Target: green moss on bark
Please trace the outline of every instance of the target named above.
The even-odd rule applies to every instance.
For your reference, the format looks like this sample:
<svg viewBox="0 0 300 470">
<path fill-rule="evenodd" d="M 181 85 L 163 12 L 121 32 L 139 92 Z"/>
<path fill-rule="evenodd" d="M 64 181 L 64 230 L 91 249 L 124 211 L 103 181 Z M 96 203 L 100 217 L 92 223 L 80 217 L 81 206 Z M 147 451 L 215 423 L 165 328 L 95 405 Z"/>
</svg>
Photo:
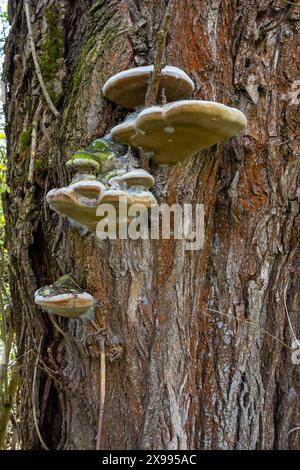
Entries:
<svg viewBox="0 0 300 470">
<path fill-rule="evenodd" d="M 19 141 L 21 150 L 25 150 L 30 146 L 31 140 L 32 130 L 32 126 L 31 124 L 27 126 L 27 127 L 22 133 Z"/>
<path fill-rule="evenodd" d="M 64 44 L 64 40 L 63 35 L 58 25 L 58 12 L 55 6 L 52 5 L 46 10 L 45 15 L 47 22 L 47 26 L 48 28 L 46 37 L 42 45 L 42 50 L 39 61 L 42 74 L 45 81 L 49 81 L 53 79 L 61 68 L 61 62 L 60 60 L 63 54 Z"/>
<path fill-rule="evenodd" d="M 60 95 L 56 90 L 54 84 L 54 80 L 60 80 L 60 73 L 65 66 L 63 61 L 64 51 L 64 37 L 62 29 L 59 25 L 59 12 L 55 6 L 51 5 L 46 9 L 45 16 L 47 23 L 47 33 L 41 47 L 41 53 L 39 59 L 40 68 L 44 80 L 47 84 L 48 92 L 55 105 L 59 101 Z"/>
</svg>

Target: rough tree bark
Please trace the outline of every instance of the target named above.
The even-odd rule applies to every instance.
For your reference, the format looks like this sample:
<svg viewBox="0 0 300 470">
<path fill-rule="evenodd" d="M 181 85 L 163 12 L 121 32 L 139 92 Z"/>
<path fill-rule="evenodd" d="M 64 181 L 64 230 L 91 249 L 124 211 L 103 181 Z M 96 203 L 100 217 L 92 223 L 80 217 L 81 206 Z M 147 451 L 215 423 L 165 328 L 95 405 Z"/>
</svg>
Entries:
<svg viewBox="0 0 300 470">
<path fill-rule="evenodd" d="M 183 241 L 96 241 L 92 235 L 82 236 L 47 207 L 44 196 L 48 190 L 69 183 L 64 162 L 74 151 L 102 135 L 126 116 L 126 111 L 103 99 L 101 87 L 112 74 L 130 67 L 152 63 L 156 36 L 165 11 L 164 0 L 30 0 L 33 34 L 42 73 L 51 98 L 61 115 L 56 120 L 43 98 L 30 53 L 23 2 L 10 0 L 9 14 L 12 27 L 7 41 L 5 66 L 9 193 L 5 197 L 8 247 L 11 261 L 11 287 L 21 369 L 20 414 L 23 449 L 37 449 L 41 446 L 34 427 L 31 395 L 35 356 L 29 350 L 37 351 L 41 335 L 43 365 L 38 370 L 34 398 L 42 437 L 50 449 L 94 449 L 97 429 L 100 383 L 99 346 L 92 323 L 58 320 L 65 337 L 54 328 L 47 315 L 36 308 L 33 299 L 34 290 L 70 272 L 78 282 L 98 299 L 96 324 L 107 327 L 107 381 L 103 449 L 300 449 L 300 432 L 288 432 L 299 424 L 300 368 L 291 362 L 291 351 L 265 334 L 266 330 L 291 346 L 292 340 L 284 306 L 284 294 L 286 289 L 287 305 L 296 334 L 300 337 L 299 302 L 299 147 L 297 124 L 299 63 L 299 8 L 281 0 L 180 0 L 176 2 L 167 42 L 167 63 L 181 67 L 192 76 L 196 86 L 193 98 L 214 100 L 237 107 L 246 113 L 250 123 L 243 134 L 169 169 L 150 168 L 156 180 L 154 191 L 157 201 L 203 203 L 205 207 L 205 244 L 201 251 L 185 252 Z M 35 156 L 34 185 L 28 182 L 32 121 L 41 99 L 42 105 Z M 244 319 L 256 323 L 260 328 L 252 328 Z M 208 308 L 232 315 L 226 316 L 212 312 Z"/>
</svg>

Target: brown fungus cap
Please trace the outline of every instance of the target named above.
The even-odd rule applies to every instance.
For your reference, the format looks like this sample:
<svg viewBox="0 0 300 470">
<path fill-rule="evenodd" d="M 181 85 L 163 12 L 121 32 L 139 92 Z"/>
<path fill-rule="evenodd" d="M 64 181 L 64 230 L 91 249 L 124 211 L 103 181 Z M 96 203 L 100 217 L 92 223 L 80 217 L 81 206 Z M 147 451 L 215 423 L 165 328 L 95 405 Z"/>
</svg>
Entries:
<svg viewBox="0 0 300 470">
<path fill-rule="evenodd" d="M 104 96 L 108 98 L 112 101 L 126 108 L 131 109 L 144 103 L 150 77 L 153 70 L 153 65 L 149 66 L 138 67 L 123 71 L 111 77 L 105 84 L 103 88 Z M 159 92 L 164 88 L 167 101 L 172 101 L 184 98 L 194 90 L 194 85 L 192 81 L 184 71 L 176 67 L 171 66 L 167 66 L 162 69 Z"/>
<path fill-rule="evenodd" d="M 172 164 L 185 159 L 194 155 L 202 149 L 207 148 L 219 142 L 229 138 L 243 130 L 247 124 L 247 120 L 244 114 L 239 110 L 214 102 L 195 100 L 184 100 L 160 106 L 153 106 L 142 111 L 135 119 L 129 120 L 113 128 L 111 134 L 115 139 L 141 149 L 158 164 Z"/>
<path fill-rule="evenodd" d="M 105 186 L 100 182 L 96 180 L 86 180 L 78 181 L 65 188 L 54 189 L 47 193 L 47 201 L 51 208 L 58 213 L 71 219 L 94 233 L 96 226 L 99 220 L 96 215 L 99 196 L 105 191 Z"/>
<path fill-rule="evenodd" d="M 147 189 L 151 188 L 154 184 L 154 180 L 153 176 L 146 171 L 142 169 L 134 169 L 120 176 L 115 176 L 109 180 L 109 184 L 112 186 L 118 185 L 122 187 L 134 187 L 139 186 Z"/>
</svg>

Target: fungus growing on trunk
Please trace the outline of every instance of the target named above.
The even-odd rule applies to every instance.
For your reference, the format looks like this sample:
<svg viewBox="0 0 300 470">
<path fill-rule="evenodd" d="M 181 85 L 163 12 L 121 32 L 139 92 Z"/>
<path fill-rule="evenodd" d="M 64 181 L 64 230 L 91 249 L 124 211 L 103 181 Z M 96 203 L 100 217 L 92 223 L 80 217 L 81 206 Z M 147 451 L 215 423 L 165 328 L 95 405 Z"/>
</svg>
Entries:
<svg viewBox="0 0 300 470">
<path fill-rule="evenodd" d="M 121 199 L 126 203 L 128 207 L 132 206 L 134 204 L 139 204 L 145 206 L 145 208 L 149 208 L 154 205 L 157 205 L 157 201 L 151 192 L 147 191 L 131 192 L 116 188 L 117 189 L 108 189 L 104 191 L 99 200 L 99 207 L 102 204 L 111 204 L 118 209 Z"/>
<path fill-rule="evenodd" d="M 79 288 L 74 281 L 68 274 L 58 279 L 54 284 L 40 288 L 35 292 L 34 299 L 36 304 L 48 313 L 58 315 L 72 319 L 88 320 L 94 317 L 96 302 L 93 296 Z"/>
<path fill-rule="evenodd" d="M 147 189 L 154 185 L 154 178 L 147 172 L 141 169 L 136 169 L 110 179 L 109 183 L 113 188 L 105 190 L 99 198 L 98 215 L 104 216 L 101 224 L 102 230 L 98 225 L 97 230 L 97 237 L 102 233 L 108 233 L 102 229 L 111 225 L 113 229 L 119 227 L 122 221 L 123 227 L 127 227 L 129 223 L 139 217 L 142 212 L 145 214 L 152 207 L 158 204 L 153 194 Z M 107 204 L 115 207 L 112 212 Z"/>
<path fill-rule="evenodd" d="M 154 184 L 154 180 L 153 176 L 146 171 L 141 169 L 134 169 L 120 176 L 112 177 L 109 181 L 110 186 L 118 186 L 123 189 L 129 188 L 137 190 L 141 188 L 146 189 L 151 188 Z"/>
<path fill-rule="evenodd" d="M 103 90 L 104 96 L 108 98 L 112 101 L 126 108 L 131 109 L 144 104 L 149 81 L 153 69 L 153 65 L 149 66 L 138 67 L 123 71 L 111 77 L 104 85 Z M 192 81 L 184 71 L 176 67 L 171 66 L 167 66 L 162 69 L 160 82 L 159 93 L 164 91 L 167 101 L 172 101 L 184 98 L 194 90 L 194 85 Z"/>
<path fill-rule="evenodd" d="M 71 174 L 92 174 L 94 175 L 99 173 L 100 167 L 99 163 L 93 159 L 89 158 L 82 154 L 82 152 L 79 156 L 77 151 L 72 158 L 66 163 L 67 169 L 70 170 Z"/>
<path fill-rule="evenodd" d="M 79 150 L 67 161 L 66 165 L 71 173 L 92 174 L 96 174 L 105 172 L 117 167 L 120 162 L 117 161 L 127 153 L 127 146 L 113 140 L 110 134 L 106 136 L 95 140 L 85 149 Z"/>
<path fill-rule="evenodd" d="M 47 202 L 51 208 L 61 215 L 65 216 L 91 231 L 91 232 L 95 232 L 97 223 L 99 219 L 96 214 L 99 196 L 104 192 L 105 187 L 102 183 L 95 179 L 90 178 L 90 179 L 79 180 L 64 188 L 53 189 L 47 193 Z"/>
<path fill-rule="evenodd" d="M 139 204 L 143 205 L 147 208 L 157 204 L 157 202 L 154 196 L 149 190 L 155 183 L 153 176 L 143 169 L 133 169 L 120 176 L 115 176 L 108 181 L 112 188 L 105 191 L 99 198 L 99 204 L 111 201 L 115 204 L 118 204 L 117 201 L 120 197 L 124 197 L 129 207 L 134 204 Z"/>
<path fill-rule="evenodd" d="M 160 106 L 155 106 L 145 109 L 134 119 L 126 121 L 114 127 L 111 133 L 115 139 L 141 149 L 152 158 L 158 164 L 172 164 L 195 155 L 199 151 L 231 137 L 245 128 L 247 124 L 247 120 L 244 114 L 239 110 L 214 102 L 195 100 L 184 100 Z"/>
</svg>

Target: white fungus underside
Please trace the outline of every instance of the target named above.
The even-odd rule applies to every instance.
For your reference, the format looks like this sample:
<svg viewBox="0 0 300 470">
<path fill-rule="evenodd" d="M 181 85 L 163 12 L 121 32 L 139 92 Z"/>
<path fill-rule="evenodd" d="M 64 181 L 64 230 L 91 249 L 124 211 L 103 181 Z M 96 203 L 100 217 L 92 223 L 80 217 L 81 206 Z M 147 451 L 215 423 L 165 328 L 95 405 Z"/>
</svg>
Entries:
<svg viewBox="0 0 300 470">
<path fill-rule="evenodd" d="M 139 190 L 135 191 L 130 188 L 129 190 L 109 189 L 105 191 L 99 201 L 99 205 L 107 203 L 107 204 L 111 203 L 115 205 L 122 202 L 129 205 L 138 204 L 143 204 L 143 200 L 146 206 L 154 204 L 154 205 L 158 204 L 154 196 L 150 191 L 144 190 Z"/>
<path fill-rule="evenodd" d="M 144 117 L 149 115 L 153 115 L 156 113 L 160 116 L 167 115 L 169 111 L 177 108 L 180 109 L 181 107 L 188 106 L 191 110 L 194 106 L 200 108 L 205 106 L 206 107 L 211 105 L 218 109 L 223 110 L 227 113 L 231 114 L 236 118 L 241 117 L 242 112 L 237 109 L 227 106 L 223 104 L 210 101 L 200 100 L 179 100 L 181 101 L 169 103 L 163 106 L 154 106 L 147 108 L 139 113 L 139 114 L 135 119 L 131 118 L 116 126 L 112 130 L 112 136 L 115 137 L 116 133 L 119 129 L 127 129 L 136 128 L 136 132 L 141 134 L 145 134 L 144 130 L 137 127 L 140 120 Z M 163 130 L 167 133 L 175 133 L 175 128 L 170 126 L 166 126 Z M 245 126 L 248 122 L 244 116 L 245 122 Z"/>
<path fill-rule="evenodd" d="M 52 296 L 46 297 L 36 294 L 34 299 L 36 304 L 49 309 L 53 306 L 53 308 L 57 307 L 58 308 L 70 309 L 83 308 L 88 308 L 93 305 L 94 299 L 89 293 L 84 292 L 77 294 L 73 293 L 60 294 Z M 84 306 L 81 302 L 85 302 Z M 62 303 L 64 304 L 62 307 Z"/>
</svg>

